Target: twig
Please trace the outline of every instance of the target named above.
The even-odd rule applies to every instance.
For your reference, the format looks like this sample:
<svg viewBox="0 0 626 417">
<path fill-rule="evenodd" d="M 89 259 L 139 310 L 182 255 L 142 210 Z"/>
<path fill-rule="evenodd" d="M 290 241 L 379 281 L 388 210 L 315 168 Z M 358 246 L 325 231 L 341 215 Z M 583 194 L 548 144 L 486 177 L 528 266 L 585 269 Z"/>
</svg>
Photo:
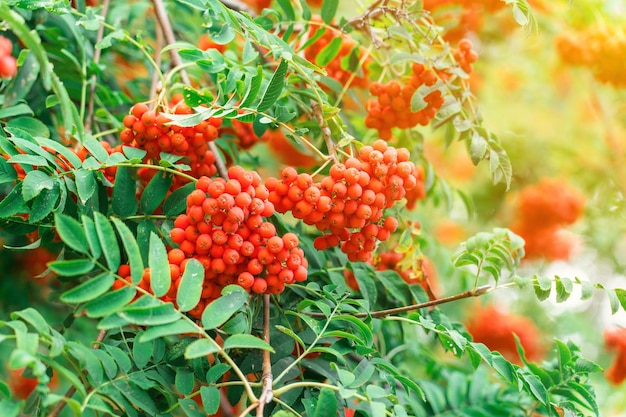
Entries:
<svg viewBox="0 0 626 417">
<path fill-rule="evenodd" d="M 317 122 L 320 127 L 323 138 L 326 144 L 328 149 L 328 153 L 333 160 L 337 162 L 336 149 L 336 145 L 333 141 L 331 135 L 331 131 L 326 120 L 324 118 L 321 106 L 316 101 L 311 101 L 311 106 L 315 117 Z"/>
<path fill-rule="evenodd" d="M 161 52 L 163 45 L 163 33 L 159 26 L 155 30 L 156 34 L 155 57 L 155 61 L 157 66 L 161 67 Z M 159 75 L 157 71 L 155 71 L 152 78 L 149 96 L 149 102 L 153 102 L 156 97 L 157 93 L 159 89 L 164 87 L 163 85 L 159 85 L 160 81 Z"/>
<path fill-rule="evenodd" d="M 66 401 L 61 400 L 48 416 L 49 417 L 57 417 L 61 412 L 66 405 Z M 107 331 L 101 329 L 96 339 L 94 344 L 92 345 L 92 349 L 99 349 L 101 345 L 100 344 L 106 336 Z M 73 386 L 68 389 L 69 390 L 65 393 L 64 398 L 71 398 L 74 394 L 76 392 L 76 388 Z"/>
<path fill-rule="evenodd" d="M 96 74 L 92 74 L 90 81 L 90 88 L 87 108 L 88 108 L 84 124 L 85 124 L 85 130 L 90 133 L 93 120 L 94 110 L 94 100 L 97 78 Z M 103 0 L 102 5 L 102 10 L 101 14 L 104 21 L 106 19 L 110 3 L 110 0 Z M 100 25 L 97 32 L 96 40 L 96 44 L 101 41 L 104 35 L 104 25 Z M 99 62 L 101 54 L 101 49 L 95 47 L 93 59 L 93 63 L 97 65 Z"/>
<path fill-rule="evenodd" d="M 368 318 L 366 317 L 378 318 L 394 314 L 417 310 L 423 308 L 439 305 L 466 298 L 481 296 L 493 290 L 493 287 L 489 285 L 485 285 L 465 292 L 442 298 L 433 300 L 427 302 L 401 307 L 365 313 L 359 313 L 351 315 L 357 318 Z M 311 317 L 322 318 L 326 317 L 323 313 L 305 312 L 304 313 Z"/>
<path fill-rule="evenodd" d="M 174 44 L 176 40 L 166 9 L 162 0 L 152 0 L 155 10 L 155 14 L 158 22 L 162 29 L 167 44 L 170 45 Z M 228 172 L 219 152 L 214 142 L 208 142 L 207 144 L 210 150 L 215 156 L 215 164 L 220 175 L 224 178 L 228 178 Z M 170 58 L 175 67 L 183 64 L 177 48 L 172 48 L 169 50 L 170 54 Z M 189 77 L 186 71 L 182 70 L 179 73 L 184 84 L 191 85 Z"/>
<path fill-rule="evenodd" d="M 257 417 L 263 417 L 263 412 L 265 404 L 271 402 L 273 398 L 273 392 L 272 388 L 273 378 L 271 366 L 270 350 L 263 350 L 263 368 L 262 379 L 263 385 L 262 392 L 260 396 L 257 411 Z M 270 344 L 270 295 L 266 293 L 263 297 L 263 335 L 264 341 L 268 344 Z"/>
<path fill-rule="evenodd" d="M 250 16 L 255 17 L 257 14 L 250 6 L 246 4 L 239 0 L 221 0 L 222 4 L 228 8 L 235 11 L 248 13 Z"/>
</svg>

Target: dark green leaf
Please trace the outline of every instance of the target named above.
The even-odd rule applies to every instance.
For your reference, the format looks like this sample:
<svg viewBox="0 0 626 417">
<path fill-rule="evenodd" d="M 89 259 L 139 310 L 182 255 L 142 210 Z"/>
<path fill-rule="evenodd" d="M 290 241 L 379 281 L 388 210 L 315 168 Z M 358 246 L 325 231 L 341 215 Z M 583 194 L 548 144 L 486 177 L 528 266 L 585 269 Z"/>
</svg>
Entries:
<svg viewBox="0 0 626 417">
<path fill-rule="evenodd" d="M 343 37 L 337 36 L 332 39 L 330 43 L 323 48 L 315 58 L 315 62 L 318 66 L 322 67 L 326 67 L 332 60 L 336 58 L 340 50 L 343 43 Z"/>
<path fill-rule="evenodd" d="M 45 174 L 43 171 L 37 170 L 29 171 L 23 181 L 22 195 L 25 201 L 28 201 L 34 198 L 41 193 L 44 189 L 51 190 L 55 187 L 55 183 L 54 179 Z"/>
<path fill-rule="evenodd" d="M 95 211 L 94 216 L 95 225 L 100 245 L 103 249 L 107 264 L 112 272 L 117 272 L 121 262 L 120 250 L 114 230 L 107 218 L 101 213 Z"/>
<path fill-rule="evenodd" d="M 152 326 L 165 324 L 173 322 L 179 319 L 181 315 L 170 302 L 156 306 L 140 307 L 135 307 L 131 304 L 122 310 L 118 312 L 118 315 L 130 323 L 145 326 Z"/>
<path fill-rule="evenodd" d="M 80 253 L 87 254 L 89 250 L 87 239 L 82 226 L 77 220 L 66 215 L 55 213 L 55 222 L 56 230 L 65 244 L 74 250 Z"/>
<path fill-rule="evenodd" d="M 213 386 L 202 386 L 200 389 L 202 401 L 205 411 L 208 415 L 215 414 L 218 410 L 220 406 L 220 394 L 219 389 Z"/>
<path fill-rule="evenodd" d="M 180 335 L 188 333 L 196 333 L 197 335 L 198 330 L 192 323 L 185 319 L 181 319 L 167 324 L 152 326 L 146 329 L 147 330 L 138 336 L 140 342 L 144 343 L 161 337 L 172 335 Z"/>
<path fill-rule="evenodd" d="M 330 389 L 326 388 L 322 388 L 320 392 L 313 416 L 314 417 L 324 417 L 333 416 L 337 415 L 338 409 L 338 402 L 334 391 Z M 325 5 L 328 0 L 325 0 Z"/>
<path fill-rule="evenodd" d="M 86 238 L 88 242 L 91 253 L 95 259 L 99 259 L 102 252 L 95 225 L 92 219 L 84 215 L 83 214 L 82 219 L 83 229 L 85 233 Z"/>
<path fill-rule="evenodd" d="M 163 201 L 168 192 L 172 182 L 172 176 L 170 175 L 157 172 L 144 189 L 140 201 L 140 209 L 146 214 L 152 214 L 154 211 Z"/>
<path fill-rule="evenodd" d="M 2 184 L 15 181 L 17 178 L 17 173 L 15 169 L 12 165 L 8 163 L 6 159 L 0 157 L 0 184 Z"/>
<path fill-rule="evenodd" d="M 166 199 L 163 205 L 163 213 L 167 216 L 175 216 L 184 212 L 186 208 L 186 198 L 195 188 L 195 183 L 189 183 L 184 186 L 177 189 L 170 194 Z"/>
<path fill-rule="evenodd" d="M 224 343 L 224 349 L 240 348 L 255 349 L 267 350 L 271 352 L 275 352 L 272 346 L 267 343 L 259 338 L 256 337 L 249 334 L 238 334 L 229 336 Z"/>
<path fill-rule="evenodd" d="M 60 194 L 59 184 L 55 182 L 55 186 L 52 190 L 44 189 L 33 201 L 29 218 L 29 223 L 38 223 L 49 215 L 53 210 L 59 200 Z"/>
<path fill-rule="evenodd" d="M 117 169 L 111 201 L 113 212 L 121 217 L 127 217 L 136 214 L 138 205 L 136 197 L 136 182 L 131 175 L 131 168 L 126 166 L 119 166 Z"/>
<path fill-rule="evenodd" d="M 209 340 L 204 338 L 195 341 L 189 345 L 185 351 L 185 359 L 191 359 L 205 356 L 219 351 L 219 347 L 215 341 Z"/>
<path fill-rule="evenodd" d="M 258 106 L 257 110 L 260 112 L 264 112 L 272 107 L 279 97 L 282 91 L 288 66 L 287 62 L 285 60 L 281 60 L 268 85 Z"/>
</svg>

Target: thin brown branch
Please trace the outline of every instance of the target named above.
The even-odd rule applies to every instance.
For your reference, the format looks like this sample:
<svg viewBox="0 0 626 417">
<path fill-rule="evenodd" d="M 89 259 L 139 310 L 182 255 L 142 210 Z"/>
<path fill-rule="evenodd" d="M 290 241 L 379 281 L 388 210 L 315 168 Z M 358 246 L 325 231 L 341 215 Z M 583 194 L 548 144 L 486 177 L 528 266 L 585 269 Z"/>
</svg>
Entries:
<svg viewBox="0 0 626 417">
<path fill-rule="evenodd" d="M 427 302 L 401 307 L 365 313 L 359 313 L 351 315 L 357 318 L 368 318 L 366 317 L 379 318 L 391 315 L 412 311 L 443 304 L 467 298 L 481 296 L 493 290 L 493 287 L 489 285 L 485 285 L 472 290 L 439 299 L 431 300 Z M 326 317 L 323 313 L 305 312 L 303 313 L 316 318 L 324 318 Z"/>
<path fill-rule="evenodd" d="M 263 354 L 262 382 L 263 384 L 262 392 L 259 398 L 259 402 L 257 410 L 257 417 L 263 417 L 263 412 L 265 404 L 271 402 L 273 398 L 273 392 L 272 388 L 273 378 L 271 366 L 271 362 L 270 351 L 264 349 Z M 266 293 L 263 297 L 263 338 L 266 343 L 270 344 L 270 295 Z"/>
<path fill-rule="evenodd" d="M 243 2 L 239 0 L 221 0 L 222 4 L 228 8 L 235 11 L 248 13 L 250 16 L 255 17 L 257 14 L 250 6 Z"/>
<path fill-rule="evenodd" d="M 166 9 L 162 0 L 152 0 L 154 7 L 157 20 L 163 32 L 167 44 L 170 45 L 174 44 L 176 40 Z M 214 142 L 208 142 L 208 146 L 210 150 L 215 156 L 215 164 L 220 175 L 224 178 L 228 178 L 228 173 L 224 162 Z M 177 48 L 171 48 L 169 51 L 171 60 L 174 66 L 179 66 L 183 63 Z M 180 71 L 181 78 L 184 84 L 191 85 L 189 76 L 184 69 Z"/>
<path fill-rule="evenodd" d="M 162 59 L 161 56 L 161 51 L 163 47 L 163 32 L 160 27 L 155 28 L 156 35 L 155 56 L 155 62 L 158 68 L 159 66 L 160 68 Z M 163 87 L 160 83 L 160 79 L 158 71 L 155 70 L 152 77 L 150 90 L 149 97 L 149 101 L 152 102 L 156 97 L 158 92 Z"/>
<path fill-rule="evenodd" d="M 107 331 L 101 329 L 95 341 L 92 345 L 92 349 L 99 349 L 103 340 L 106 336 Z M 49 417 L 57 417 L 61 412 L 66 405 L 66 401 L 61 400 L 48 416 Z M 71 398 L 74 394 L 76 392 L 76 388 L 73 386 L 68 389 L 69 390 L 65 393 L 64 398 Z"/>
<path fill-rule="evenodd" d="M 337 145 L 333 141 L 331 135 L 331 131 L 326 120 L 324 118 L 322 109 L 320 105 L 316 101 L 311 101 L 311 105 L 314 115 L 319 126 L 321 130 L 322 136 L 326 144 L 328 149 L 328 153 L 333 160 L 337 161 L 336 149 Z"/>
<path fill-rule="evenodd" d="M 85 120 L 85 131 L 89 133 L 91 132 L 91 127 L 93 123 L 95 94 L 97 78 L 96 74 L 93 74 L 90 79 L 90 85 L 89 96 L 87 106 L 87 114 Z M 110 0 L 103 0 L 101 13 L 103 20 L 106 20 L 108 9 L 110 4 Z M 93 64 L 98 65 L 101 55 L 101 49 L 95 47 L 93 59 Z M 104 25 L 100 25 L 97 32 L 96 39 L 96 44 L 101 41 L 104 35 Z"/>
</svg>

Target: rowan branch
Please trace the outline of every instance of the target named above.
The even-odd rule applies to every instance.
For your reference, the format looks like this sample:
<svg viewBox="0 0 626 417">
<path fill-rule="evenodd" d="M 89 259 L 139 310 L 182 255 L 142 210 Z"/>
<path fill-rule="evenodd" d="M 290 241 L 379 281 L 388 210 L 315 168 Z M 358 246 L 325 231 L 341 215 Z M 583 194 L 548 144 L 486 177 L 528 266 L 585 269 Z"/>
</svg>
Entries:
<svg viewBox="0 0 626 417">
<path fill-rule="evenodd" d="M 95 341 L 92 345 L 92 349 L 99 349 L 103 340 L 106 336 L 107 331 L 101 329 Z M 65 401 L 61 400 L 48 416 L 49 417 L 57 417 L 61 412 L 67 403 Z M 73 386 L 68 389 L 69 390 L 65 393 L 64 398 L 70 398 L 76 393 L 76 388 Z"/>
<path fill-rule="evenodd" d="M 176 40 L 166 9 L 162 0 L 152 0 L 154 7 L 157 20 L 163 32 L 167 44 L 170 45 L 174 44 Z M 220 175 L 224 178 L 228 178 L 228 173 L 226 167 L 214 142 L 207 142 L 210 151 L 215 155 L 215 164 Z M 171 60 L 175 67 L 183 64 L 183 62 L 177 48 L 171 48 L 169 51 Z M 187 85 L 191 85 L 189 77 L 187 73 L 184 69 L 180 69 L 180 75 L 183 83 Z"/>
<path fill-rule="evenodd" d="M 273 398 L 273 389 L 272 391 L 273 378 L 271 366 L 270 350 L 263 350 L 263 356 L 262 379 L 263 387 L 259 399 L 257 411 L 257 417 L 263 417 L 263 412 L 265 404 L 271 402 Z M 263 299 L 263 339 L 269 346 L 270 342 L 270 294 L 264 294 Z"/>
<path fill-rule="evenodd" d="M 465 292 L 438 299 L 431 300 L 427 302 L 412 305 L 366 313 L 359 313 L 351 315 L 357 318 L 368 318 L 366 317 L 379 318 L 391 315 L 411 311 L 443 304 L 467 298 L 480 296 L 486 294 L 495 288 L 489 285 L 485 285 Z M 302 312 L 309 316 L 317 318 L 326 318 L 325 314 L 312 312 Z"/>
<path fill-rule="evenodd" d="M 91 76 L 90 83 L 90 88 L 87 106 L 87 113 L 84 124 L 85 124 L 85 130 L 90 133 L 92 124 L 93 123 L 95 94 L 97 78 L 95 73 Z M 101 13 L 103 20 L 106 20 L 108 9 L 110 4 L 110 0 L 103 0 Z M 104 25 L 100 25 L 97 32 L 95 44 L 99 43 L 102 39 L 104 35 Z M 101 56 L 101 49 L 95 47 L 93 59 L 93 63 L 97 66 Z"/>
</svg>

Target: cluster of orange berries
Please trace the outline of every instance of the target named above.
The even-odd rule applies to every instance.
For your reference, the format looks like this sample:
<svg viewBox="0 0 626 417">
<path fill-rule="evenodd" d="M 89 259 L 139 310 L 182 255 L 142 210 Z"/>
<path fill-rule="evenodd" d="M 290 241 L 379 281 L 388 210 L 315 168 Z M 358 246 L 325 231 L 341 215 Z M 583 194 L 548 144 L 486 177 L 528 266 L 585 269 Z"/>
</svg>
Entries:
<svg viewBox="0 0 626 417">
<path fill-rule="evenodd" d="M 541 343 L 541 333 L 533 321 L 528 318 L 503 311 L 492 305 L 487 307 L 472 308 L 471 316 L 465 325 L 467 330 L 472 336 L 474 342 L 483 343 L 491 350 L 500 352 L 506 359 L 514 363 L 521 364 L 515 340 L 514 333 L 519 339 L 520 343 L 524 349 L 526 358 L 531 361 L 540 361 L 545 354 L 545 348 Z"/>
<path fill-rule="evenodd" d="M 606 370 L 606 377 L 608 381 L 615 385 L 621 384 L 626 378 L 626 328 L 618 328 L 620 329 L 609 330 L 605 331 L 604 335 L 605 345 L 608 350 L 616 351 L 616 356 L 612 364 Z"/>
<path fill-rule="evenodd" d="M 422 64 L 414 63 L 412 67 L 412 75 L 409 81 L 404 85 L 395 80 L 384 83 L 375 82 L 370 85 L 370 93 L 378 98 L 375 100 L 369 100 L 366 105 L 368 114 L 365 119 L 365 125 L 369 128 L 377 129 L 379 135 L 382 139 L 389 140 L 392 136 L 391 128 L 398 127 L 405 130 L 418 125 L 426 126 L 436 114 L 443 104 L 444 99 L 440 90 L 435 89 L 424 96 L 426 107 L 416 112 L 411 112 L 411 99 L 420 86 L 432 87 L 437 83 L 438 78 L 434 71 L 425 68 Z"/>
<path fill-rule="evenodd" d="M 458 44 L 458 48 L 453 53 L 454 58 L 457 63 L 466 74 L 470 74 L 472 71 L 472 64 L 477 61 L 478 55 L 476 51 L 472 49 L 472 43 L 467 39 L 461 39 Z"/>
<path fill-rule="evenodd" d="M 359 46 L 351 37 L 343 33 L 337 29 L 335 30 L 329 28 L 317 27 L 323 23 L 319 16 L 314 16 L 311 21 L 311 26 L 309 32 L 309 38 L 315 37 L 319 30 L 325 30 L 325 33 L 318 39 L 304 50 L 305 58 L 311 62 L 315 63 L 317 57 L 324 48 L 337 37 L 342 37 L 342 43 L 338 53 L 324 68 L 329 76 L 337 81 L 344 87 L 351 78 L 350 86 L 361 88 L 366 88 L 368 84 L 368 72 L 365 66 L 361 67 L 363 75 L 354 75 L 354 72 L 346 69 L 342 66 L 342 61 Z M 360 61 L 361 54 L 357 52 L 357 57 Z"/>
<path fill-rule="evenodd" d="M 124 116 L 123 123 L 126 128 L 119 134 L 123 144 L 145 150 L 147 151 L 146 159 L 158 159 L 161 151 L 187 157 L 191 168 L 190 174 L 196 177 L 205 176 L 212 176 L 216 173 L 215 156 L 208 148 L 208 142 L 214 141 L 218 136 L 218 128 L 222 125 L 222 120 L 213 118 L 202 121 L 195 126 L 187 127 L 181 127 L 168 124 L 172 121 L 166 114 L 151 110 L 143 103 L 139 103 L 132 106 L 131 114 Z M 174 110 L 174 114 L 192 114 L 194 110 L 182 103 L 177 103 Z"/>
<path fill-rule="evenodd" d="M 265 135 L 260 138 L 254 133 L 253 127 L 251 123 L 245 123 L 234 119 L 231 121 L 232 127 L 224 128 L 220 130 L 220 136 L 222 136 L 229 133 L 236 137 L 238 147 L 244 150 L 249 149 L 259 142 L 263 140 Z"/>
<path fill-rule="evenodd" d="M 565 63 L 574 66 L 583 66 L 588 68 L 592 71 L 594 78 L 603 83 L 607 83 L 617 87 L 626 87 L 626 78 L 623 74 L 623 67 L 620 63 L 626 59 L 626 33 L 623 29 L 594 26 L 575 34 L 562 34 L 556 37 L 555 42 L 557 51 L 561 60 Z"/>
<path fill-rule="evenodd" d="M 0 78 L 12 78 L 16 74 L 17 70 L 17 66 L 16 59 L 12 55 L 13 46 L 12 42 L 8 39 L 4 37 L 0 36 Z"/>
<path fill-rule="evenodd" d="M 581 216 L 584 206 L 584 200 L 582 195 L 565 182 L 557 179 L 542 179 L 539 183 L 526 187 L 520 192 L 517 210 L 517 222 L 511 229 L 525 239 L 525 252 L 527 258 L 566 259 L 571 255 L 574 242 L 561 232 L 561 228 L 566 225 L 572 224 Z"/>
<path fill-rule="evenodd" d="M 319 182 L 314 183 L 311 175 L 304 173 L 298 174 L 294 168 L 288 167 L 281 172 L 281 179 L 268 178 L 266 185 L 269 191 L 269 200 L 280 213 L 291 212 L 294 217 L 314 226 L 320 231 L 329 233 L 315 239 L 314 245 L 319 251 L 338 245 L 351 261 L 368 261 L 371 257 L 377 240 L 384 241 L 398 228 L 398 220 L 392 217 L 383 218 L 384 209 L 392 207 L 394 203 L 405 197 L 407 192 L 417 186 L 417 171 L 415 165 L 409 161 L 410 156 L 407 149 L 390 147 L 384 140 L 378 140 L 371 146 L 363 146 L 357 156 L 331 166 L 329 175 Z"/>
</svg>

